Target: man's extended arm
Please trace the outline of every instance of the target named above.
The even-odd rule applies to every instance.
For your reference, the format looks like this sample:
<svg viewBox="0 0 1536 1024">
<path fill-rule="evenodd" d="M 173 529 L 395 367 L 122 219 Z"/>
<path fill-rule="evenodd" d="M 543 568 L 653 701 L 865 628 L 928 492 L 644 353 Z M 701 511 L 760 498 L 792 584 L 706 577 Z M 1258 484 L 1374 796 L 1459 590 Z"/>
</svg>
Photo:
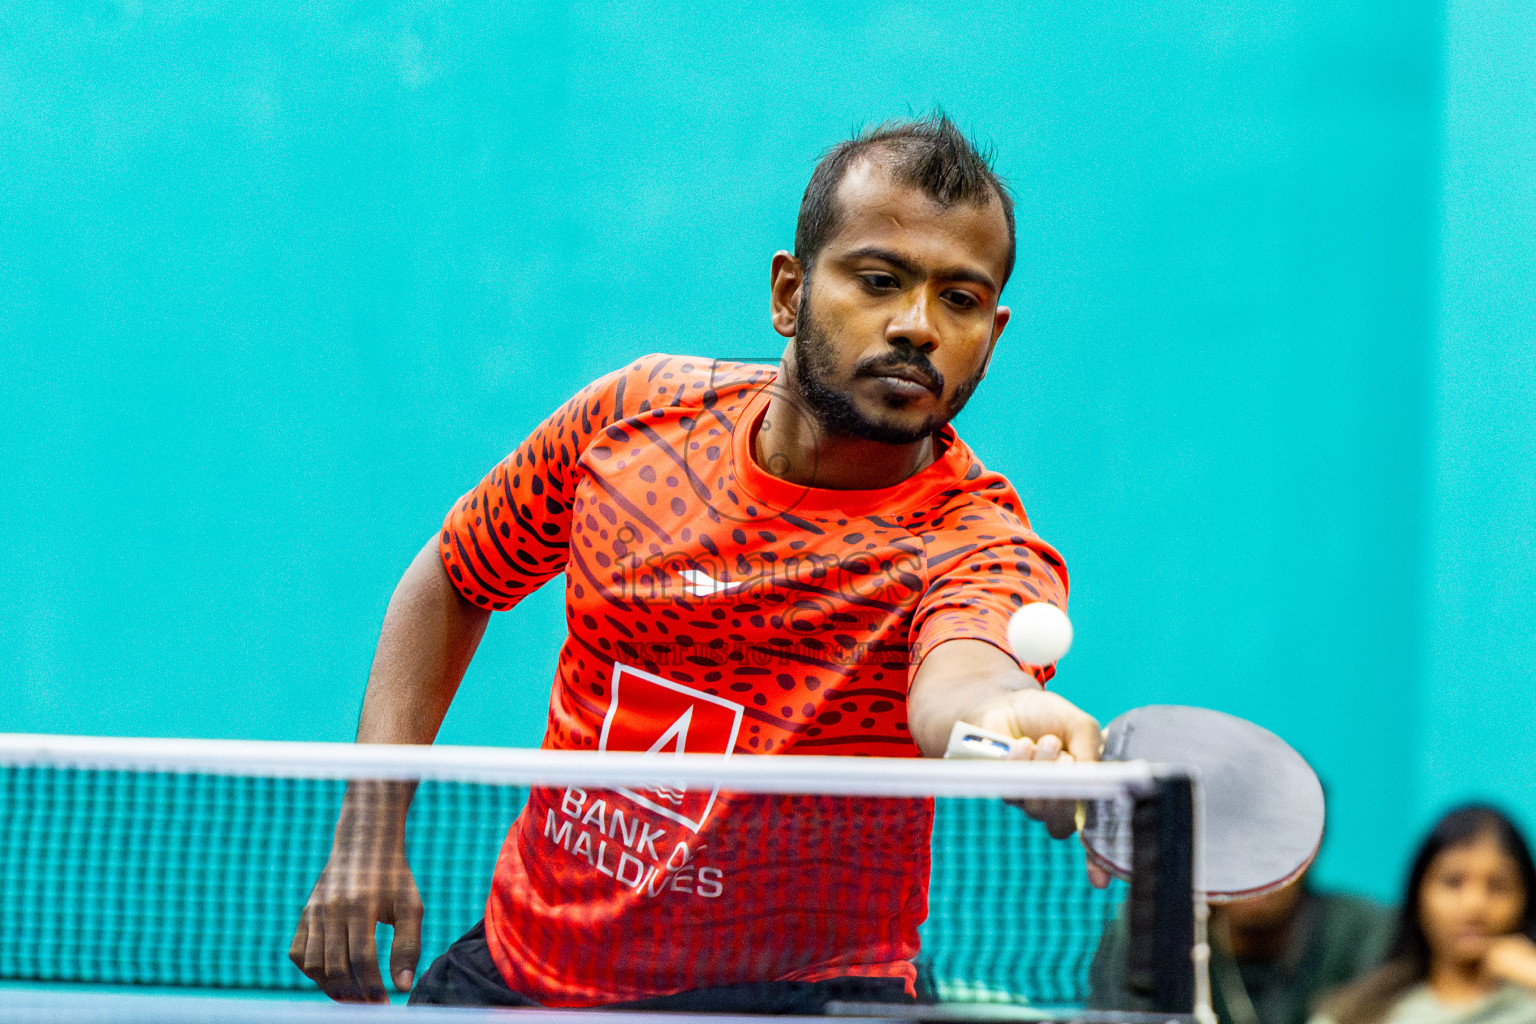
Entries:
<svg viewBox="0 0 1536 1024">
<path fill-rule="evenodd" d="M 404 853 L 405 818 L 415 788 L 411 782 L 355 781 L 348 785 L 336 828 L 331 855 L 307 903 L 290 948 L 290 958 L 333 999 L 349 1001 L 387 1002 L 374 937 L 378 921 L 395 926 L 390 970 L 399 991 L 411 988 L 420 951 L 421 900 Z M 430 743 L 434 739 L 487 624 L 490 612 L 469 603 L 457 591 L 443 568 L 436 537 L 413 559 L 390 600 L 370 673 L 357 732 L 358 743 Z"/>
</svg>

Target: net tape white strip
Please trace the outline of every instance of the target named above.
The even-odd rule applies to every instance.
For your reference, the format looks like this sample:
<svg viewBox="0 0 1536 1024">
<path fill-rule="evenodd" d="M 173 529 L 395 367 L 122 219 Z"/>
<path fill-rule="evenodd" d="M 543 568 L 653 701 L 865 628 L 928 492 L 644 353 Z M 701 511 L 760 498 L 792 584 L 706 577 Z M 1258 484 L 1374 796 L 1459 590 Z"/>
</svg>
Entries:
<svg viewBox="0 0 1536 1024">
<path fill-rule="evenodd" d="M 46 990 L 0 987 L 0 1024 L 205 1024 L 210 1021 L 232 1024 L 332 1024 L 407 1020 L 420 1024 L 604 1024 L 627 1020 L 639 1024 L 756 1024 L 762 1016 L 726 1014 L 547 1009 L 368 1006 L 230 997 L 174 996 L 80 990 Z M 806 1024 L 841 1019 L 849 1024 L 913 1024 L 914 1020 L 979 1024 L 1063 1021 L 1075 1024 L 1194 1024 L 1186 1014 L 1112 1013 L 1064 1009 L 1053 1012 L 1029 1007 L 982 1004 L 952 1006 L 832 1004 L 826 1017 L 774 1016 L 777 1024 Z"/>
<path fill-rule="evenodd" d="M 1183 769 L 1144 762 L 1062 764 L 1015 761 L 955 761 L 921 758 L 689 754 L 568 751 L 440 745 L 433 746 L 265 741 L 98 737 L 0 733 L 0 766 L 134 771 L 318 779 L 433 780 L 506 785 L 599 786 L 709 785 L 740 792 L 910 797 L 939 796 L 1062 799 L 1109 799 L 1148 792 L 1160 778 L 1183 775 Z"/>
<path fill-rule="evenodd" d="M 615 1011 L 340 1005 L 321 1002 L 127 994 L 116 992 L 18 990 L 0 987 L 0 1024 L 277 1024 L 358 1024 L 362 1022 L 409 1021 L 420 1024 L 615 1024 Z M 617 1018 L 665 1024 L 750 1024 L 762 1018 L 703 1014 L 622 1013 Z M 827 1018 L 775 1017 L 784 1024 L 826 1022 Z M 888 1018 L 891 1024 L 911 1024 L 899 1018 Z"/>
</svg>

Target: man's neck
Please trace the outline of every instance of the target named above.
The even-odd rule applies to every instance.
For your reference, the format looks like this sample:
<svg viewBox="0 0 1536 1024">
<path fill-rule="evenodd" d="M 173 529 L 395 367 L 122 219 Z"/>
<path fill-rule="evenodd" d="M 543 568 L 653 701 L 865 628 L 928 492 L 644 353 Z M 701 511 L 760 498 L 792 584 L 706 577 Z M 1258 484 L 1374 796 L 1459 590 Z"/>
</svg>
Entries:
<svg viewBox="0 0 1536 1024">
<path fill-rule="evenodd" d="M 935 459 L 935 443 L 932 435 L 902 446 L 860 439 L 830 436 L 820 433 L 805 411 L 777 393 L 773 393 L 752 447 L 756 463 L 771 475 L 800 486 L 837 490 L 874 490 L 895 486 L 931 465 Z"/>
</svg>

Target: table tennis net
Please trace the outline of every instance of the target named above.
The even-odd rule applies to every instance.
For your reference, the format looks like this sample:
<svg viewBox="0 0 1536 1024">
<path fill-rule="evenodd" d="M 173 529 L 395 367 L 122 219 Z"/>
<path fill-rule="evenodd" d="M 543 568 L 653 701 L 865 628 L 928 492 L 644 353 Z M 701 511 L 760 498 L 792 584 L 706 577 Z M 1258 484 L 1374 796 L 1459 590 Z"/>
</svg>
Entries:
<svg viewBox="0 0 1536 1024">
<path fill-rule="evenodd" d="M 562 962 L 637 956 L 624 977 L 667 987 L 682 977 L 710 982 L 803 970 L 806 951 L 867 939 L 872 926 L 912 913 L 903 868 L 927 858 L 927 912 L 916 957 L 918 997 L 930 1002 L 1086 1006 L 1096 953 L 1107 930 L 1128 936 L 1113 955 L 1131 961 L 1108 966 L 1145 996 L 1140 1008 L 1187 1012 L 1192 994 L 1191 827 L 1186 782 L 1141 765 L 1061 766 L 821 757 L 656 758 L 566 752 L 0 736 L 0 979 L 17 982 L 166 986 L 234 990 L 313 990 L 287 956 L 295 925 L 328 856 L 346 788 L 417 784 L 405 831 L 407 852 L 425 908 L 421 969 L 482 917 L 502 843 L 526 807 L 526 860 L 572 864 L 566 896 L 583 903 L 620 882 L 676 909 L 643 916 L 631 934 L 611 922 L 583 948 L 546 950 Z M 1089 885 L 1078 840 L 1055 840 L 1017 804 L 1031 798 L 1112 811 L 1130 823 L 1132 877 L 1099 890 Z M 675 953 L 693 905 L 736 896 L 742 915 L 772 918 L 766 927 L 744 929 L 747 944 Z M 676 837 L 707 837 L 716 849 L 677 857 Z M 751 824 L 733 833 L 717 826 L 724 813 Z"/>
</svg>

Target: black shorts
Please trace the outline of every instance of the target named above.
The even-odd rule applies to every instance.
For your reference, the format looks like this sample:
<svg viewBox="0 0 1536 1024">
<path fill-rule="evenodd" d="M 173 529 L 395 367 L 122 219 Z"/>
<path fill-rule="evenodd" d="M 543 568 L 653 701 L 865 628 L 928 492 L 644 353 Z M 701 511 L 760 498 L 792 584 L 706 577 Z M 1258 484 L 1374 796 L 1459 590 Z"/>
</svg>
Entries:
<svg viewBox="0 0 1536 1024">
<path fill-rule="evenodd" d="M 621 1009 L 793 1014 L 822 1014 L 828 1002 L 912 1003 L 902 980 L 894 978 L 847 977 L 814 982 L 772 981 L 699 989 L 612 1005 Z M 489 1006 L 539 1006 L 536 1002 L 508 988 L 490 954 L 483 919 L 445 951 L 416 982 L 408 1001 L 412 1005 Z"/>
</svg>

